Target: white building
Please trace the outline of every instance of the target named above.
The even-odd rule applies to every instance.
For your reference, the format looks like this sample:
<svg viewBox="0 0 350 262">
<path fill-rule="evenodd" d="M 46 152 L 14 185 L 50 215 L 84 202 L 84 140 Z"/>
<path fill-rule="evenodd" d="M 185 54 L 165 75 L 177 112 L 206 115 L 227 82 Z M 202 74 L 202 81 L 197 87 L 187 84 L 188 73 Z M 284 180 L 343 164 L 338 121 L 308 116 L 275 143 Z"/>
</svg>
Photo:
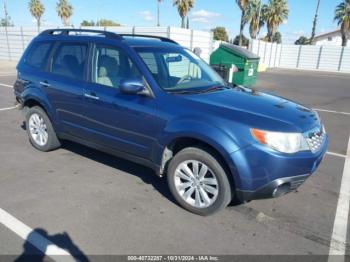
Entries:
<svg viewBox="0 0 350 262">
<path fill-rule="evenodd" d="M 315 45 L 324 45 L 341 46 L 342 44 L 342 39 L 340 30 L 335 30 L 337 31 L 334 31 L 315 36 L 314 41 Z M 347 46 L 350 46 L 350 41 L 348 41 Z"/>
</svg>

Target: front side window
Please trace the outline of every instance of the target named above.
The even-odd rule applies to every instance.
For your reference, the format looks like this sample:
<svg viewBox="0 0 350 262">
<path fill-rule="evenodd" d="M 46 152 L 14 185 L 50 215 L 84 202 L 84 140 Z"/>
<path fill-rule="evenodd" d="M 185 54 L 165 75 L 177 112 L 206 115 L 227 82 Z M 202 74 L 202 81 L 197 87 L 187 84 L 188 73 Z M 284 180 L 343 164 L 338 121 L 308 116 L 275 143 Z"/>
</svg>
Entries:
<svg viewBox="0 0 350 262">
<path fill-rule="evenodd" d="M 147 66 L 157 82 L 165 91 L 182 91 L 190 89 L 193 89 L 197 91 L 204 90 L 216 86 L 225 86 L 224 80 L 208 65 L 200 58 L 189 50 L 185 49 L 167 50 L 163 48 L 136 48 L 136 50 Z"/>
<path fill-rule="evenodd" d="M 101 45 L 97 45 L 95 49 L 95 58 L 93 64 L 93 75 L 92 82 L 108 87 L 114 88 L 118 88 L 120 84 L 121 80 L 125 79 L 136 78 L 141 78 L 141 75 L 136 67 L 124 52 L 118 48 L 105 46 Z"/>
<path fill-rule="evenodd" d="M 88 44 L 72 43 L 62 43 L 57 49 L 55 54 L 53 58 L 52 68 L 51 72 L 62 76 L 83 80 L 84 76 L 84 68 L 87 56 L 88 48 Z"/>
<path fill-rule="evenodd" d="M 25 59 L 25 63 L 28 65 L 37 69 L 44 69 L 45 65 L 47 64 L 47 60 L 52 46 L 52 43 L 48 42 L 35 42 L 29 51 Z"/>
</svg>

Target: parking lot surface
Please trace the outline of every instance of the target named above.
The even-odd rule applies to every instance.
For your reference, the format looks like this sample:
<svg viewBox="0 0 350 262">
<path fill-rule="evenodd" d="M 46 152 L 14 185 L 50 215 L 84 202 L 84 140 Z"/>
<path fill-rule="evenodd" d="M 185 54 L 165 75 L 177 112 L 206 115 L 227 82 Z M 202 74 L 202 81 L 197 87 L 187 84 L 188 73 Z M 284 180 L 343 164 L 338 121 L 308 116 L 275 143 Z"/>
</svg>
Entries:
<svg viewBox="0 0 350 262">
<path fill-rule="evenodd" d="M 61 149 L 48 153 L 39 152 L 30 145 L 27 138 L 21 114 L 17 109 L 10 109 L 15 105 L 11 86 L 15 79 L 15 71 L 9 68 L 0 69 L 0 208 L 24 224 L 42 234 L 53 243 L 72 253 L 91 255 L 136 254 L 269 254 L 313 254 L 328 255 L 330 246 L 350 132 L 350 83 L 350 76 L 326 73 L 278 70 L 261 73 L 255 88 L 280 95 L 318 109 L 330 136 L 329 152 L 317 172 L 300 187 L 298 191 L 276 199 L 255 201 L 239 206 L 232 205 L 219 214 L 208 217 L 196 216 L 182 209 L 176 204 L 171 196 L 164 179 L 157 178 L 152 170 L 124 160 L 110 156 L 74 143 L 65 143 Z M 9 226 L 0 223 L 0 255 L 19 255 L 26 250 L 25 240 Z M 349 244 L 345 244 L 346 254 L 350 254 Z M 347 234 L 347 243 L 350 243 L 350 234 Z"/>
</svg>

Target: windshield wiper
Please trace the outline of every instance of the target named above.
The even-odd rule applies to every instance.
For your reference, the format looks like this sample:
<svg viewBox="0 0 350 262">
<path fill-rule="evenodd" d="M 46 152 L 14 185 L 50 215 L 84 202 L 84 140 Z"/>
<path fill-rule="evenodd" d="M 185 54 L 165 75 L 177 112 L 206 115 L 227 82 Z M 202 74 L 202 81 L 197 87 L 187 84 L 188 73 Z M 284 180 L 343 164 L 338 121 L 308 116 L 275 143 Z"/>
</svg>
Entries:
<svg viewBox="0 0 350 262">
<path fill-rule="evenodd" d="M 216 91 L 220 90 L 229 89 L 231 88 L 226 86 L 220 85 L 216 85 L 218 86 L 213 86 L 207 89 L 201 90 L 168 90 L 169 93 L 176 94 L 196 94 L 207 93 Z"/>
<path fill-rule="evenodd" d="M 169 89 L 167 92 L 173 94 L 198 94 L 202 92 L 199 90 L 183 90 L 179 91 L 173 90 L 170 91 Z"/>
<path fill-rule="evenodd" d="M 229 87 L 221 85 L 216 85 L 218 86 L 214 86 L 207 89 L 201 91 L 201 93 L 207 93 L 221 90 L 228 89 L 229 89 Z"/>
</svg>

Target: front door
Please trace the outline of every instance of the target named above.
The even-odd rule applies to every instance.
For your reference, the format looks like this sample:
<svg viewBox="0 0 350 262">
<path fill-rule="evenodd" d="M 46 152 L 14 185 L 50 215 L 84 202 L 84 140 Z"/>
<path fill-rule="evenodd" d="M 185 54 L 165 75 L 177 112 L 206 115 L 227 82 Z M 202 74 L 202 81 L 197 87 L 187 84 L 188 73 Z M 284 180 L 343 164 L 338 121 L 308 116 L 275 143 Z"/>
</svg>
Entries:
<svg viewBox="0 0 350 262">
<path fill-rule="evenodd" d="M 120 48 L 113 46 L 108 46 L 97 44 L 94 49 L 93 61 L 91 66 L 92 78 L 90 83 L 85 91 L 85 97 L 87 108 L 85 113 L 87 126 L 90 132 L 89 139 L 96 143 L 109 147 L 113 149 L 147 159 L 151 158 L 152 147 L 155 142 L 155 138 L 157 131 L 156 102 L 154 98 L 138 95 L 130 95 L 121 93 L 119 89 L 119 84 L 122 79 L 133 78 L 142 78 L 141 74 L 125 52 Z"/>
</svg>

